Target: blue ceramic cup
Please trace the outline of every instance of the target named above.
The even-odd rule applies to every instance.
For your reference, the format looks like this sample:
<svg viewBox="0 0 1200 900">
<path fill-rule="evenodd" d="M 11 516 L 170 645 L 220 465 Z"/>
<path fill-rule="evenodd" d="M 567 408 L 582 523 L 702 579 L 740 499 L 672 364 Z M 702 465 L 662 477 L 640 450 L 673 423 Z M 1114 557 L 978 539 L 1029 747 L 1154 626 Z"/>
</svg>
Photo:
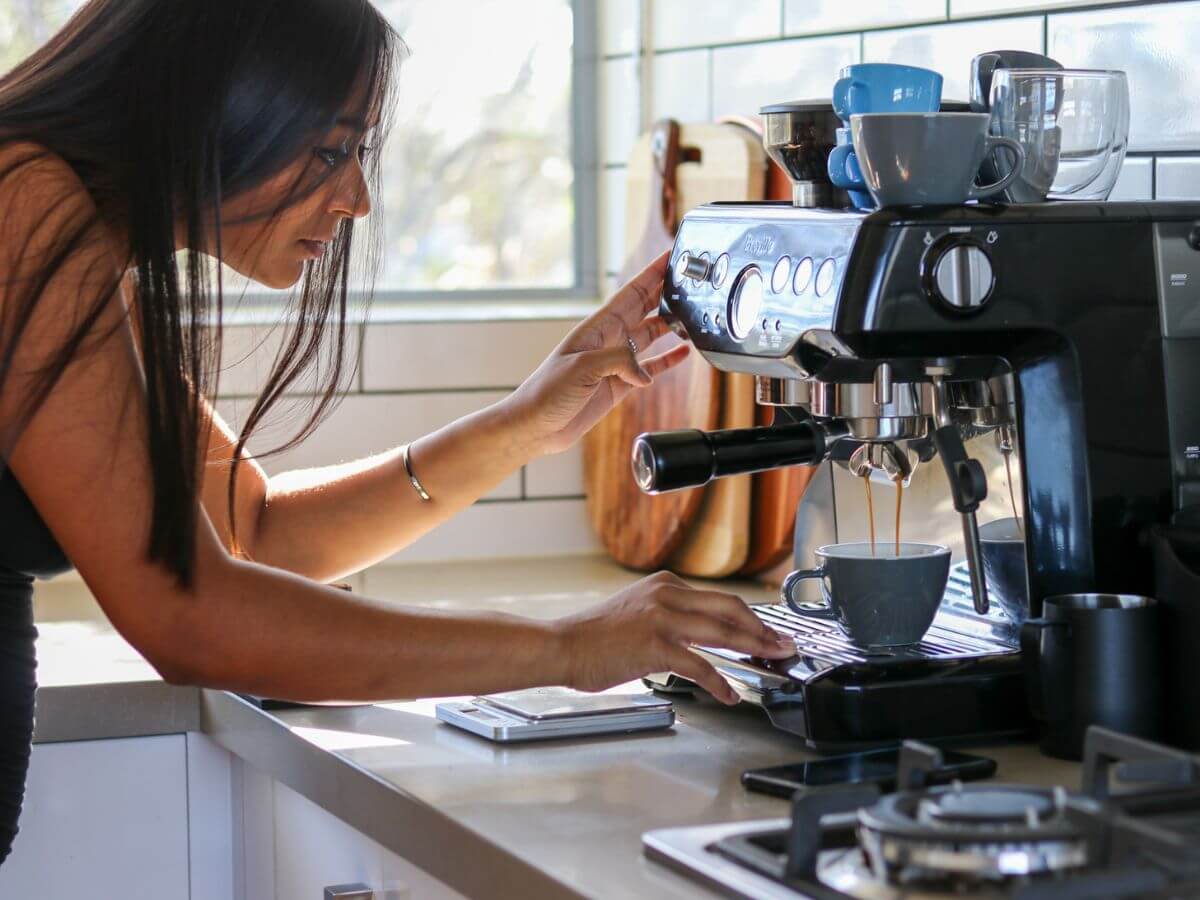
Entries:
<svg viewBox="0 0 1200 900">
<path fill-rule="evenodd" d="M 836 132 L 836 148 L 847 146 L 847 151 L 843 151 L 845 162 L 842 169 L 848 184 L 844 186 L 835 181 L 835 185 L 847 191 L 850 201 L 854 208 L 863 210 L 876 208 L 876 203 L 867 190 L 856 190 L 847 185 L 864 183 L 860 168 L 856 158 L 852 152 L 847 152 L 853 149 L 851 132 L 850 128 L 838 128 Z M 833 170 L 830 166 L 831 181 Z"/>
<path fill-rule="evenodd" d="M 854 64 L 843 68 L 833 90 L 833 108 L 845 126 L 849 128 L 851 115 L 867 113 L 885 113 L 935 112 L 940 110 L 943 79 L 939 73 L 925 68 L 885 63 Z M 831 182 L 841 189 L 866 195 L 867 187 L 861 176 L 852 143 L 848 142 L 835 147 L 828 160 L 828 172 Z M 862 206 L 855 200 L 856 208 L 872 208 L 874 204 Z"/>
</svg>

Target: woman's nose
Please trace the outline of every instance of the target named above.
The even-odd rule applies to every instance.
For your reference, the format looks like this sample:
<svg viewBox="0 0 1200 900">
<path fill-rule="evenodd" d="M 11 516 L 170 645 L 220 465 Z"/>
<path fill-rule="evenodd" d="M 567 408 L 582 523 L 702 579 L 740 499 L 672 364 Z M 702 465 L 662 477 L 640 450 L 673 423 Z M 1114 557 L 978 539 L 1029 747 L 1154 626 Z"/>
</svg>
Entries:
<svg viewBox="0 0 1200 900">
<path fill-rule="evenodd" d="M 371 212 L 372 206 L 370 190 L 360 170 L 356 165 L 353 169 L 353 177 L 348 173 L 340 180 L 331 205 L 331 212 L 353 218 L 364 218 Z"/>
</svg>

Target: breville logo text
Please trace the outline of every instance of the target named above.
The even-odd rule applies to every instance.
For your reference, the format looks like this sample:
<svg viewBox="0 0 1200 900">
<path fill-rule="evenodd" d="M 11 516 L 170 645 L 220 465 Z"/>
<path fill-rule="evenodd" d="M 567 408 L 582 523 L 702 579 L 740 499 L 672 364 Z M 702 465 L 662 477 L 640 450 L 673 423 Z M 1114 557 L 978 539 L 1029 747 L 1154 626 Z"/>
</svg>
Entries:
<svg viewBox="0 0 1200 900">
<path fill-rule="evenodd" d="M 768 255 L 772 253 L 775 245 L 775 239 L 765 235 L 758 236 L 752 235 L 747 235 L 743 245 L 743 251 L 750 255 Z"/>
</svg>

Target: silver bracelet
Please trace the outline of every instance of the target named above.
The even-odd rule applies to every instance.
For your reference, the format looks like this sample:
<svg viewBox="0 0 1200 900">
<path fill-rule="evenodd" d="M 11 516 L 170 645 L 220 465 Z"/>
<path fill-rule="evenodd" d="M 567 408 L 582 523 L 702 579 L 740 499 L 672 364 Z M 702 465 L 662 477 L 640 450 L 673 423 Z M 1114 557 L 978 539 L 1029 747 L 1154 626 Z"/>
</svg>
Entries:
<svg viewBox="0 0 1200 900">
<path fill-rule="evenodd" d="M 404 445 L 402 453 L 403 464 L 407 475 L 410 482 L 420 498 L 424 502 L 430 502 L 432 498 L 416 476 L 413 471 L 411 463 L 409 445 Z"/>
</svg>

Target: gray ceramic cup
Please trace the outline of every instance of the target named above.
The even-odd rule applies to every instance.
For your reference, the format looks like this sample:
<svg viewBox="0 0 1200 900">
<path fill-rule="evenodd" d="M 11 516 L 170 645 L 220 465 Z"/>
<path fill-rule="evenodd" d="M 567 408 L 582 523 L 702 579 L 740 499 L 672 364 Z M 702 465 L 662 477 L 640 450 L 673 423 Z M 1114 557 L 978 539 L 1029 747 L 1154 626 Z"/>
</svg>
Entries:
<svg viewBox="0 0 1200 900">
<path fill-rule="evenodd" d="M 880 206 L 953 205 L 998 194 L 1010 186 L 1021 174 L 1025 158 L 1024 150 L 1016 140 L 988 135 L 990 116 L 986 113 L 871 113 L 851 116 L 851 132 L 856 154 L 869 192 Z M 976 186 L 975 180 L 986 157 L 1001 148 L 1012 155 L 1013 164 L 1003 179 L 991 184 Z"/>
<path fill-rule="evenodd" d="M 801 615 L 821 614 L 825 607 L 801 604 L 793 595 L 800 582 L 807 579 L 821 579 L 823 596 L 828 611 L 853 643 L 866 648 L 902 646 L 919 642 L 931 625 L 944 597 L 951 560 L 950 549 L 942 545 L 902 542 L 898 556 L 893 543 L 878 541 L 873 555 L 870 543 L 847 543 L 820 547 L 815 554 L 819 562 L 818 568 L 795 571 L 785 579 L 781 591 L 784 602 Z"/>
</svg>

